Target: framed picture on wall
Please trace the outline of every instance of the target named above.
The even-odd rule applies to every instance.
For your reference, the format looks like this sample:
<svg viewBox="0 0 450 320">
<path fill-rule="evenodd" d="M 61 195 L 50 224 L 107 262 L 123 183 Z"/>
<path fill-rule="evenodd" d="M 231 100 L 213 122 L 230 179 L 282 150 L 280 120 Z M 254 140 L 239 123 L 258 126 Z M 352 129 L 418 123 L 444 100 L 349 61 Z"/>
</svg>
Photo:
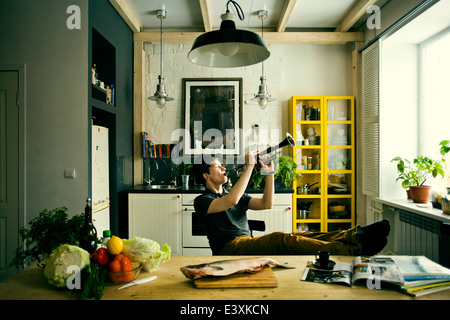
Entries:
<svg viewBox="0 0 450 320">
<path fill-rule="evenodd" d="M 183 98 L 185 110 L 185 130 L 190 134 L 185 137 L 184 151 L 184 155 L 214 154 L 231 155 L 241 155 L 242 141 L 241 131 L 242 127 L 242 78 L 183 78 Z"/>
</svg>

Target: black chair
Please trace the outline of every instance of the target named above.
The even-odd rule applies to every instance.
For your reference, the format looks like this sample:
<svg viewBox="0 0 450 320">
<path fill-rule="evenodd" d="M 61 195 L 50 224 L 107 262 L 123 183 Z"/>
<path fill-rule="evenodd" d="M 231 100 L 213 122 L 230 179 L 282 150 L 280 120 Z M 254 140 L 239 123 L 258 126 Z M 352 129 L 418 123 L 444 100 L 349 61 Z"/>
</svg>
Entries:
<svg viewBox="0 0 450 320">
<path fill-rule="evenodd" d="M 266 226 L 264 221 L 258 220 L 248 220 L 249 227 L 251 234 L 252 235 L 253 235 L 253 231 L 262 231 L 262 232 L 266 230 Z"/>
</svg>

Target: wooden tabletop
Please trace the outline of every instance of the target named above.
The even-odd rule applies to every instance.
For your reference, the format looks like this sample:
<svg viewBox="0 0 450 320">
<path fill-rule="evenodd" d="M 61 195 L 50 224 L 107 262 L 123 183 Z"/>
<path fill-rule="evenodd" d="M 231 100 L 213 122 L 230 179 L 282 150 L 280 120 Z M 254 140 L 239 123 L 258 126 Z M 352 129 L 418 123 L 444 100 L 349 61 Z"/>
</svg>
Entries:
<svg viewBox="0 0 450 320">
<path fill-rule="evenodd" d="M 102 300 L 327 300 L 412 300 L 417 299 L 450 300 L 450 290 L 415 298 L 394 290 L 382 289 L 369 289 L 365 286 L 359 285 L 351 287 L 334 284 L 313 283 L 300 280 L 305 268 L 307 261 L 314 258 L 310 256 L 277 256 L 271 257 L 281 263 L 287 263 L 296 269 L 272 268 L 279 285 L 275 288 L 250 288 L 200 289 L 195 287 L 193 281 L 187 278 L 181 273 L 180 268 L 187 265 L 204 263 L 227 259 L 236 259 L 236 257 L 173 256 L 168 261 L 161 265 L 153 272 L 142 272 L 138 279 L 156 275 L 157 279 L 147 283 L 134 286 L 121 290 L 117 290 L 118 286 L 106 286 Z M 56 288 L 47 283 L 41 268 L 32 267 L 0 283 L 0 300 L 63 300 L 76 299 L 75 295 L 69 290 Z M 335 262 L 351 262 L 354 257 L 348 256 L 331 256 Z"/>
</svg>

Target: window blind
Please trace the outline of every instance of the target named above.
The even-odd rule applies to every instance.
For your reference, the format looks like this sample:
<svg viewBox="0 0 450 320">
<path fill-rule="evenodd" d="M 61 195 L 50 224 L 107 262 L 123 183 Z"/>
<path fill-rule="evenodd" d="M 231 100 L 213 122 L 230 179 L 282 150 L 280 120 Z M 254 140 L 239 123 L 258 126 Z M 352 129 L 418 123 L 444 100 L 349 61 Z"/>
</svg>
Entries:
<svg viewBox="0 0 450 320">
<path fill-rule="evenodd" d="M 379 196 L 379 183 L 380 179 L 379 160 L 380 151 L 379 140 L 379 81 L 380 51 L 379 40 L 362 52 L 362 140 L 362 165 L 362 188 L 363 194 L 376 197 Z"/>
</svg>

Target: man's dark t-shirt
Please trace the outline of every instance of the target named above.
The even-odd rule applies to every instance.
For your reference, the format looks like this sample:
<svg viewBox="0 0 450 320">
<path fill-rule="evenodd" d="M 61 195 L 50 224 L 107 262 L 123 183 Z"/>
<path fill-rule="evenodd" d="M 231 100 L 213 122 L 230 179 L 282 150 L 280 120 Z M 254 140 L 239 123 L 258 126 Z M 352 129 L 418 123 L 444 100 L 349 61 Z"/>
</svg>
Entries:
<svg viewBox="0 0 450 320">
<path fill-rule="evenodd" d="M 237 237 L 244 235 L 250 235 L 250 232 L 246 213 L 251 196 L 244 193 L 244 194 L 239 201 L 238 204 L 224 211 L 215 213 L 207 214 L 208 209 L 211 203 L 215 199 L 220 198 L 226 195 L 228 191 L 224 190 L 223 194 L 214 193 L 208 190 L 194 200 L 194 206 L 196 213 L 204 227 L 210 244 L 211 249 L 215 255 L 219 253 L 226 243 Z"/>
</svg>

